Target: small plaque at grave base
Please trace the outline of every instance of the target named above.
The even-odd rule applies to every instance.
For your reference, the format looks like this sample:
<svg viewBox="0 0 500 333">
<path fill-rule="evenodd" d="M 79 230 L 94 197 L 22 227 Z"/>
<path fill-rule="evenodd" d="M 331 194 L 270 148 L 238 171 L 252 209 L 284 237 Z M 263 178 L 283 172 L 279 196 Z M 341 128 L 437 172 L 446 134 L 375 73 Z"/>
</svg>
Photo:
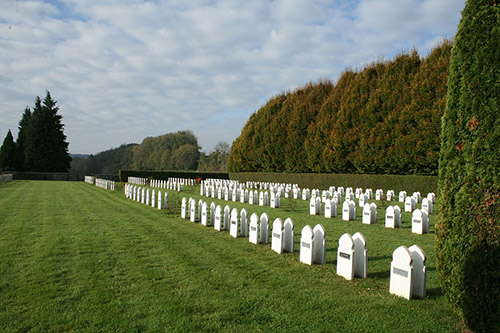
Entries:
<svg viewBox="0 0 500 333">
<path fill-rule="evenodd" d="M 310 248 L 310 244 L 308 243 L 302 242 L 302 246 L 306 248 Z"/>
<path fill-rule="evenodd" d="M 276 238 L 280 238 L 281 236 L 281 235 L 277 233 L 273 233 L 273 237 Z"/>
</svg>

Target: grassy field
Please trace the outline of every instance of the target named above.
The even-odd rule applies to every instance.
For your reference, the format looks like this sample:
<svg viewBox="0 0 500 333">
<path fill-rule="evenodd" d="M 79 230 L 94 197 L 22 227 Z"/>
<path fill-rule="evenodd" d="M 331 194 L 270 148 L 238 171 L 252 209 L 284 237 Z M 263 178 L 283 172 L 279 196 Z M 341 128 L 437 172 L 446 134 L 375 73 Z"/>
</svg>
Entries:
<svg viewBox="0 0 500 333">
<path fill-rule="evenodd" d="M 122 191 L 111 192 L 82 182 L 15 181 L 0 184 L 0 331 L 89 331 L 232 331 L 413 332 L 453 332 L 462 330 L 459 321 L 442 294 L 437 277 L 434 249 L 433 216 L 431 220 L 431 233 L 426 235 L 412 235 L 408 214 L 403 215 L 403 229 L 384 229 L 382 208 L 376 225 L 363 225 L 360 221 L 361 209 L 358 209 L 358 220 L 349 222 L 308 215 L 308 202 L 282 200 L 282 209 L 272 209 L 209 199 L 205 201 L 228 204 L 232 207 L 245 207 L 249 213 L 266 211 L 271 219 L 291 217 L 295 223 L 296 253 L 279 255 L 270 250 L 270 245 L 254 245 L 244 238 L 233 239 L 227 231 L 222 232 L 181 219 L 176 209 L 160 211 L 125 198 Z M 427 297 L 423 300 L 406 300 L 389 294 L 389 269 L 393 250 L 401 245 L 410 246 L 417 243 L 426 251 L 428 259 Z M 366 235 L 368 246 L 368 278 L 348 281 L 335 274 L 337 240 L 345 232 L 354 233 L 358 231 Z M 302 227 L 308 223 L 312 226 L 322 222 L 327 232 L 327 265 L 308 266 L 299 262 L 298 244 Z M 181 193 L 187 197 L 200 198 L 198 186 Z M 169 200 L 172 206 L 181 198 L 172 192 Z"/>
</svg>

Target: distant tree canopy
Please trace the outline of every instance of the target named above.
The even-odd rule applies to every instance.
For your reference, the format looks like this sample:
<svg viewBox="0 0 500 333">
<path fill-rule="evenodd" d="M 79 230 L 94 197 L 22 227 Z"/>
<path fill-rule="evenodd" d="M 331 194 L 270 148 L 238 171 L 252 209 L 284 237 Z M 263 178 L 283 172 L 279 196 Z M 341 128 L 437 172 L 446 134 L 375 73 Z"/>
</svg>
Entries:
<svg viewBox="0 0 500 333">
<path fill-rule="evenodd" d="M 232 172 L 258 171 L 271 172 L 315 172 L 338 173 L 393 174 L 412 174 L 435 175 L 437 171 L 440 145 L 440 121 L 446 102 L 446 86 L 452 42 L 444 41 L 423 59 L 414 51 L 398 55 L 394 60 L 374 63 L 359 71 L 346 70 L 335 85 L 327 81 L 307 85 L 299 89 L 273 97 L 248 120 L 240 135 L 233 143 L 228 161 L 228 170 Z"/>
<path fill-rule="evenodd" d="M 214 151 L 208 154 L 203 153 L 201 154 L 199 163 L 198 167 L 198 171 L 227 172 L 227 161 L 229 156 L 230 150 L 230 144 L 224 141 L 219 141 L 214 147 Z"/>
<path fill-rule="evenodd" d="M 58 114 L 58 109 L 48 90 L 42 104 L 40 97 L 36 98 L 33 112 L 28 108 L 26 108 L 19 124 L 19 130 L 17 142 L 14 149 L 13 162 L 9 169 L 20 171 L 53 172 L 67 172 L 70 167 L 71 158 L 68 152 L 68 145 L 63 130 L 64 126 L 61 122 L 62 116 Z"/>
<path fill-rule="evenodd" d="M 88 158 L 81 158 L 73 157 L 73 159 L 70 172 L 84 174 L 117 174 L 120 169 L 126 170 L 130 169 L 131 164 L 133 160 L 133 148 L 137 146 L 137 144 L 124 144 L 117 148 L 110 149 L 106 151 L 94 155 L 90 155 Z"/>
<path fill-rule="evenodd" d="M 148 137 L 143 140 L 141 144 L 133 148 L 133 161 L 130 167 L 135 170 L 144 170 L 148 171 L 159 170 L 197 170 L 200 155 L 198 143 L 196 136 L 190 131 L 180 131 L 175 133 L 170 133 L 156 137 Z"/>
</svg>

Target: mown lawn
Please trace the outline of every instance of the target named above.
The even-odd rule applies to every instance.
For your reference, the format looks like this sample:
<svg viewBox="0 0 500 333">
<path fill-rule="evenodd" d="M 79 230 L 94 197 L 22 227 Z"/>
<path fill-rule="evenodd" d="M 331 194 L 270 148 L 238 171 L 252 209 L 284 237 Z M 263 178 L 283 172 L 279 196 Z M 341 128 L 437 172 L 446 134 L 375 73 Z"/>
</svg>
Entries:
<svg viewBox="0 0 500 333">
<path fill-rule="evenodd" d="M 291 217 L 295 223 L 295 253 L 278 255 L 270 249 L 270 245 L 254 245 L 244 238 L 233 239 L 227 231 L 220 232 L 182 219 L 175 209 L 160 211 L 125 198 L 122 191 L 111 192 L 82 182 L 15 181 L 0 184 L 0 331 L 89 331 L 232 331 L 415 332 L 460 332 L 460 323 L 442 294 L 437 276 L 434 249 L 433 216 L 431 220 L 431 233 L 426 235 L 412 235 L 408 214 L 403 215 L 403 229 L 386 229 L 383 225 L 383 210 L 379 210 L 379 223 L 374 225 L 362 225 L 360 208 L 357 221 L 345 222 L 340 220 L 308 215 L 308 202 L 298 201 L 294 204 L 283 198 L 281 210 L 204 198 L 208 201 L 246 209 L 249 213 L 266 211 L 271 219 Z M 409 301 L 389 294 L 389 269 L 393 250 L 402 244 L 408 246 L 419 244 L 428 255 L 427 299 Z M 345 232 L 354 233 L 358 231 L 366 235 L 368 246 L 368 278 L 347 281 L 335 274 L 336 254 L 339 237 Z M 327 231 L 327 264 L 311 266 L 299 263 L 298 247 L 301 229 L 304 225 L 322 223 Z M 180 194 L 199 199 L 199 187 L 193 187 Z M 170 202 L 173 207 L 178 194 L 171 192 Z"/>
</svg>

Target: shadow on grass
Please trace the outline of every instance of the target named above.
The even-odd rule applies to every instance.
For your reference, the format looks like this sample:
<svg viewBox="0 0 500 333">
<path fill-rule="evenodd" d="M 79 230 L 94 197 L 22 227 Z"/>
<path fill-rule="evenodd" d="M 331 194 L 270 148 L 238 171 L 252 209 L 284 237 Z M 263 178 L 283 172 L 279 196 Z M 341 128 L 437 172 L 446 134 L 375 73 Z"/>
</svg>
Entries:
<svg viewBox="0 0 500 333">
<path fill-rule="evenodd" d="M 370 278 L 380 280 L 386 280 L 390 278 L 390 270 L 386 270 L 388 271 L 376 272 L 372 272 L 368 271 L 368 278 Z"/>
</svg>

